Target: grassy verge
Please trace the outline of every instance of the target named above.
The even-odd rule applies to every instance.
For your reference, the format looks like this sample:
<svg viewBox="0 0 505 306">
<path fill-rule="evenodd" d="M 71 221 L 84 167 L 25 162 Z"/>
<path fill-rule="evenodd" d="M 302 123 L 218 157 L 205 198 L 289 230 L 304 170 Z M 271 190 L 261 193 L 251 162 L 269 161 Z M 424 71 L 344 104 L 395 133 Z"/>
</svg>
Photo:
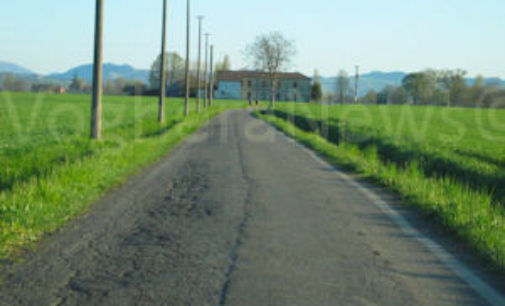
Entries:
<svg viewBox="0 0 505 306">
<path fill-rule="evenodd" d="M 364 147 L 341 138 L 337 144 L 329 140 L 329 137 L 321 137 L 319 132 L 304 131 L 293 124 L 292 120 L 286 120 L 272 114 L 265 113 L 257 115 L 277 127 L 285 133 L 318 153 L 331 163 L 342 166 L 355 171 L 372 180 L 397 192 L 403 196 L 406 203 L 419 207 L 428 215 L 437 220 L 458 237 L 497 267 L 505 268 L 505 218 L 502 206 L 495 205 L 492 194 L 486 190 L 478 190 L 448 176 L 428 176 L 417 161 L 406 161 L 400 166 L 394 163 L 385 161 L 378 152 L 377 146 L 371 145 Z"/>
<path fill-rule="evenodd" d="M 31 247 L 46 233 L 56 230 L 73 218 L 84 212 L 88 207 L 108 190 L 124 181 L 127 177 L 161 158 L 210 119 L 228 109 L 244 107 L 241 103 L 217 102 L 214 108 L 191 114 L 186 120 L 182 114 L 183 106 L 181 100 L 169 100 L 166 125 L 156 124 L 156 100 L 150 98 L 141 100 L 125 97 L 105 97 L 105 139 L 101 142 L 94 142 L 87 139 L 88 105 L 87 97 L 69 96 L 44 96 L 45 103 L 39 105 L 40 112 L 46 112 L 45 120 L 29 114 L 37 107 L 34 94 L 10 94 L 0 99 L 0 108 L 7 108 L 8 120 L 0 122 L 0 139 L 3 145 L 0 150 L 0 258 L 13 257 L 24 248 Z M 82 114 L 84 118 L 72 118 L 72 114 Z M 22 116 L 35 119 L 31 122 L 23 120 Z"/>
</svg>

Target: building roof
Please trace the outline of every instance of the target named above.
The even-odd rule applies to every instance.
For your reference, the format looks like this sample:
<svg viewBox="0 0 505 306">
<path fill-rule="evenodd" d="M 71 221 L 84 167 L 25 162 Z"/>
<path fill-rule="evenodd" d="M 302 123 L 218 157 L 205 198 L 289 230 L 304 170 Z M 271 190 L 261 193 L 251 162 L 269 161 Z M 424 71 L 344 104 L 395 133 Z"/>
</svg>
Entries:
<svg viewBox="0 0 505 306">
<path fill-rule="evenodd" d="M 265 72 L 253 71 L 241 70 L 243 71 L 217 71 L 217 79 L 220 81 L 241 81 L 244 79 L 269 79 L 269 74 Z M 296 73 L 278 73 L 277 76 L 278 79 L 301 80 L 311 80 L 308 77 L 300 73 L 294 72 Z"/>
</svg>

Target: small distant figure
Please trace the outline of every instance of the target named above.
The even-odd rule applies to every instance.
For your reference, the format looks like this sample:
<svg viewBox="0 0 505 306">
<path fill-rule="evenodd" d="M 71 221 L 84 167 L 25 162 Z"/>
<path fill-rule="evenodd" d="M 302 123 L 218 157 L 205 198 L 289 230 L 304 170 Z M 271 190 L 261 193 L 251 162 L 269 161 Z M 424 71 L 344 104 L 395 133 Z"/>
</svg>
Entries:
<svg viewBox="0 0 505 306">
<path fill-rule="evenodd" d="M 253 100 L 252 97 L 249 97 L 248 103 L 249 101 L 249 106 L 251 106 L 252 108 L 253 104 Z"/>
<path fill-rule="evenodd" d="M 258 108 L 259 104 L 259 100 L 257 99 L 256 98 L 255 104 L 256 110 Z"/>
</svg>

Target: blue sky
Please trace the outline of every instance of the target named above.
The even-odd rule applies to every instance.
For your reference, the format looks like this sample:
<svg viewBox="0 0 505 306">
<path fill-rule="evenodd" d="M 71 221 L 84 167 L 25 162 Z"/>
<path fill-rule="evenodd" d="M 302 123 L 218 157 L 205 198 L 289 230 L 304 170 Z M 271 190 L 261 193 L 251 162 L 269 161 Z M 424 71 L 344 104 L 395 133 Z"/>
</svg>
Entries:
<svg viewBox="0 0 505 306">
<path fill-rule="evenodd" d="M 332 0 L 192 0 L 192 15 L 205 14 L 205 29 L 212 33 L 218 57 L 229 54 L 235 69 L 246 67 L 247 63 L 242 51 L 258 34 L 279 31 L 296 42 L 298 52 L 291 69 L 311 75 L 316 68 L 323 75 L 335 75 L 341 68 L 351 72 L 355 64 L 359 64 L 364 72 L 377 70 L 390 71 L 414 71 L 429 68 L 464 68 L 470 75 L 505 76 L 505 0 L 499 0 L 383 0 L 379 1 L 353 0 L 342 1 Z M 61 72 L 74 66 L 92 62 L 94 0 L 21 0 L 17 1 L 3 1 L 0 5 L 0 60 L 12 61 L 40 73 Z M 162 0 L 105 0 L 105 22 L 104 61 L 118 64 L 127 63 L 139 68 L 148 68 L 159 51 Z M 185 38 L 185 0 L 169 0 L 168 49 L 184 54 Z M 196 16 L 192 29 L 192 57 L 196 56 Z"/>
</svg>

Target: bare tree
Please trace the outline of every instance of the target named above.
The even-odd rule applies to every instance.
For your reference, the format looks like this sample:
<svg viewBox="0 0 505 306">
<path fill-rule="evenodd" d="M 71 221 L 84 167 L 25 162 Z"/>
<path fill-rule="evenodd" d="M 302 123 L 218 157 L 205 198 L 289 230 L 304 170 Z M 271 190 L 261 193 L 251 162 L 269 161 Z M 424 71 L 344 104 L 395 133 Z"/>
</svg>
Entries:
<svg viewBox="0 0 505 306">
<path fill-rule="evenodd" d="M 452 105 L 461 104 L 464 99 L 464 95 L 467 88 L 465 77 L 468 73 L 466 71 L 459 69 L 454 71 L 450 70 L 445 70 L 438 73 L 439 82 L 447 91 L 449 96 L 447 100 L 449 108 Z"/>
<path fill-rule="evenodd" d="M 165 63 L 167 78 L 166 82 L 168 87 L 170 88 L 178 81 L 184 79 L 184 70 L 185 62 L 183 58 L 178 54 L 174 52 L 168 52 L 165 57 Z M 151 67 L 149 78 L 149 82 L 151 85 L 151 89 L 159 89 L 160 85 L 160 74 L 161 56 L 159 55 L 153 63 Z"/>
<path fill-rule="evenodd" d="M 409 95 L 412 97 L 414 104 L 421 104 L 428 103 L 432 96 L 437 84 L 437 80 L 436 73 L 432 71 L 426 71 L 424 72 L 412 73 L 407 75 L 402 81 L 402 85 Z"/>
<path fill-rule="evenodd" d="M 170 88 L 172 88 L 177 81 L 182 80 L 183 80 L 184 76 L 184 71 L 185 61 L 181 56 L 174 52 L 173 53 L 169 53 L 169 60 L 168 64 L 169 74 L 168 83 Z"/>
<path fill-rule="evenodd" d="M 347 101 L 346 100 L 350 87 L 350 82 L 348 74 L 343 70 L 341 70 L 338 75 L 336 84 L 337 86 L 337 92 L 338 102 L 339 102 L 343 104 Z"/>
<path fill-rule="evenodd" d="M 231 61 L 229 55 L 225 55 L 222 61 L 218 61 L 215 65 L 214 74 L 214 79 L 217 79 L 217 74 L 221 71 L 227 71 L 231 69 L 232 65 L 231 66 Z"/>
<path fill-rule="evenodd" d="M 231 61 L 229 55 L 225 55 L 222 61 L 216 63 L 215 68 L 216 71 L 226 71 L 231 69 Z"/>
<path fill-rule="evenodd" d="M 277 82 L 278 74 L 290 64 L 292 58 L 296 53 L 296 49 L 293 42 L 283 37 L 283 35 L 277 32 L 274 32 L 269 34 L 258 36 L 253 44 L 246 47 L 246 54 L 256 69 L 267 73 L 271 81 L 271 107 L 275 107 L 275 99 L 277 90 Z"/>
</svg>

